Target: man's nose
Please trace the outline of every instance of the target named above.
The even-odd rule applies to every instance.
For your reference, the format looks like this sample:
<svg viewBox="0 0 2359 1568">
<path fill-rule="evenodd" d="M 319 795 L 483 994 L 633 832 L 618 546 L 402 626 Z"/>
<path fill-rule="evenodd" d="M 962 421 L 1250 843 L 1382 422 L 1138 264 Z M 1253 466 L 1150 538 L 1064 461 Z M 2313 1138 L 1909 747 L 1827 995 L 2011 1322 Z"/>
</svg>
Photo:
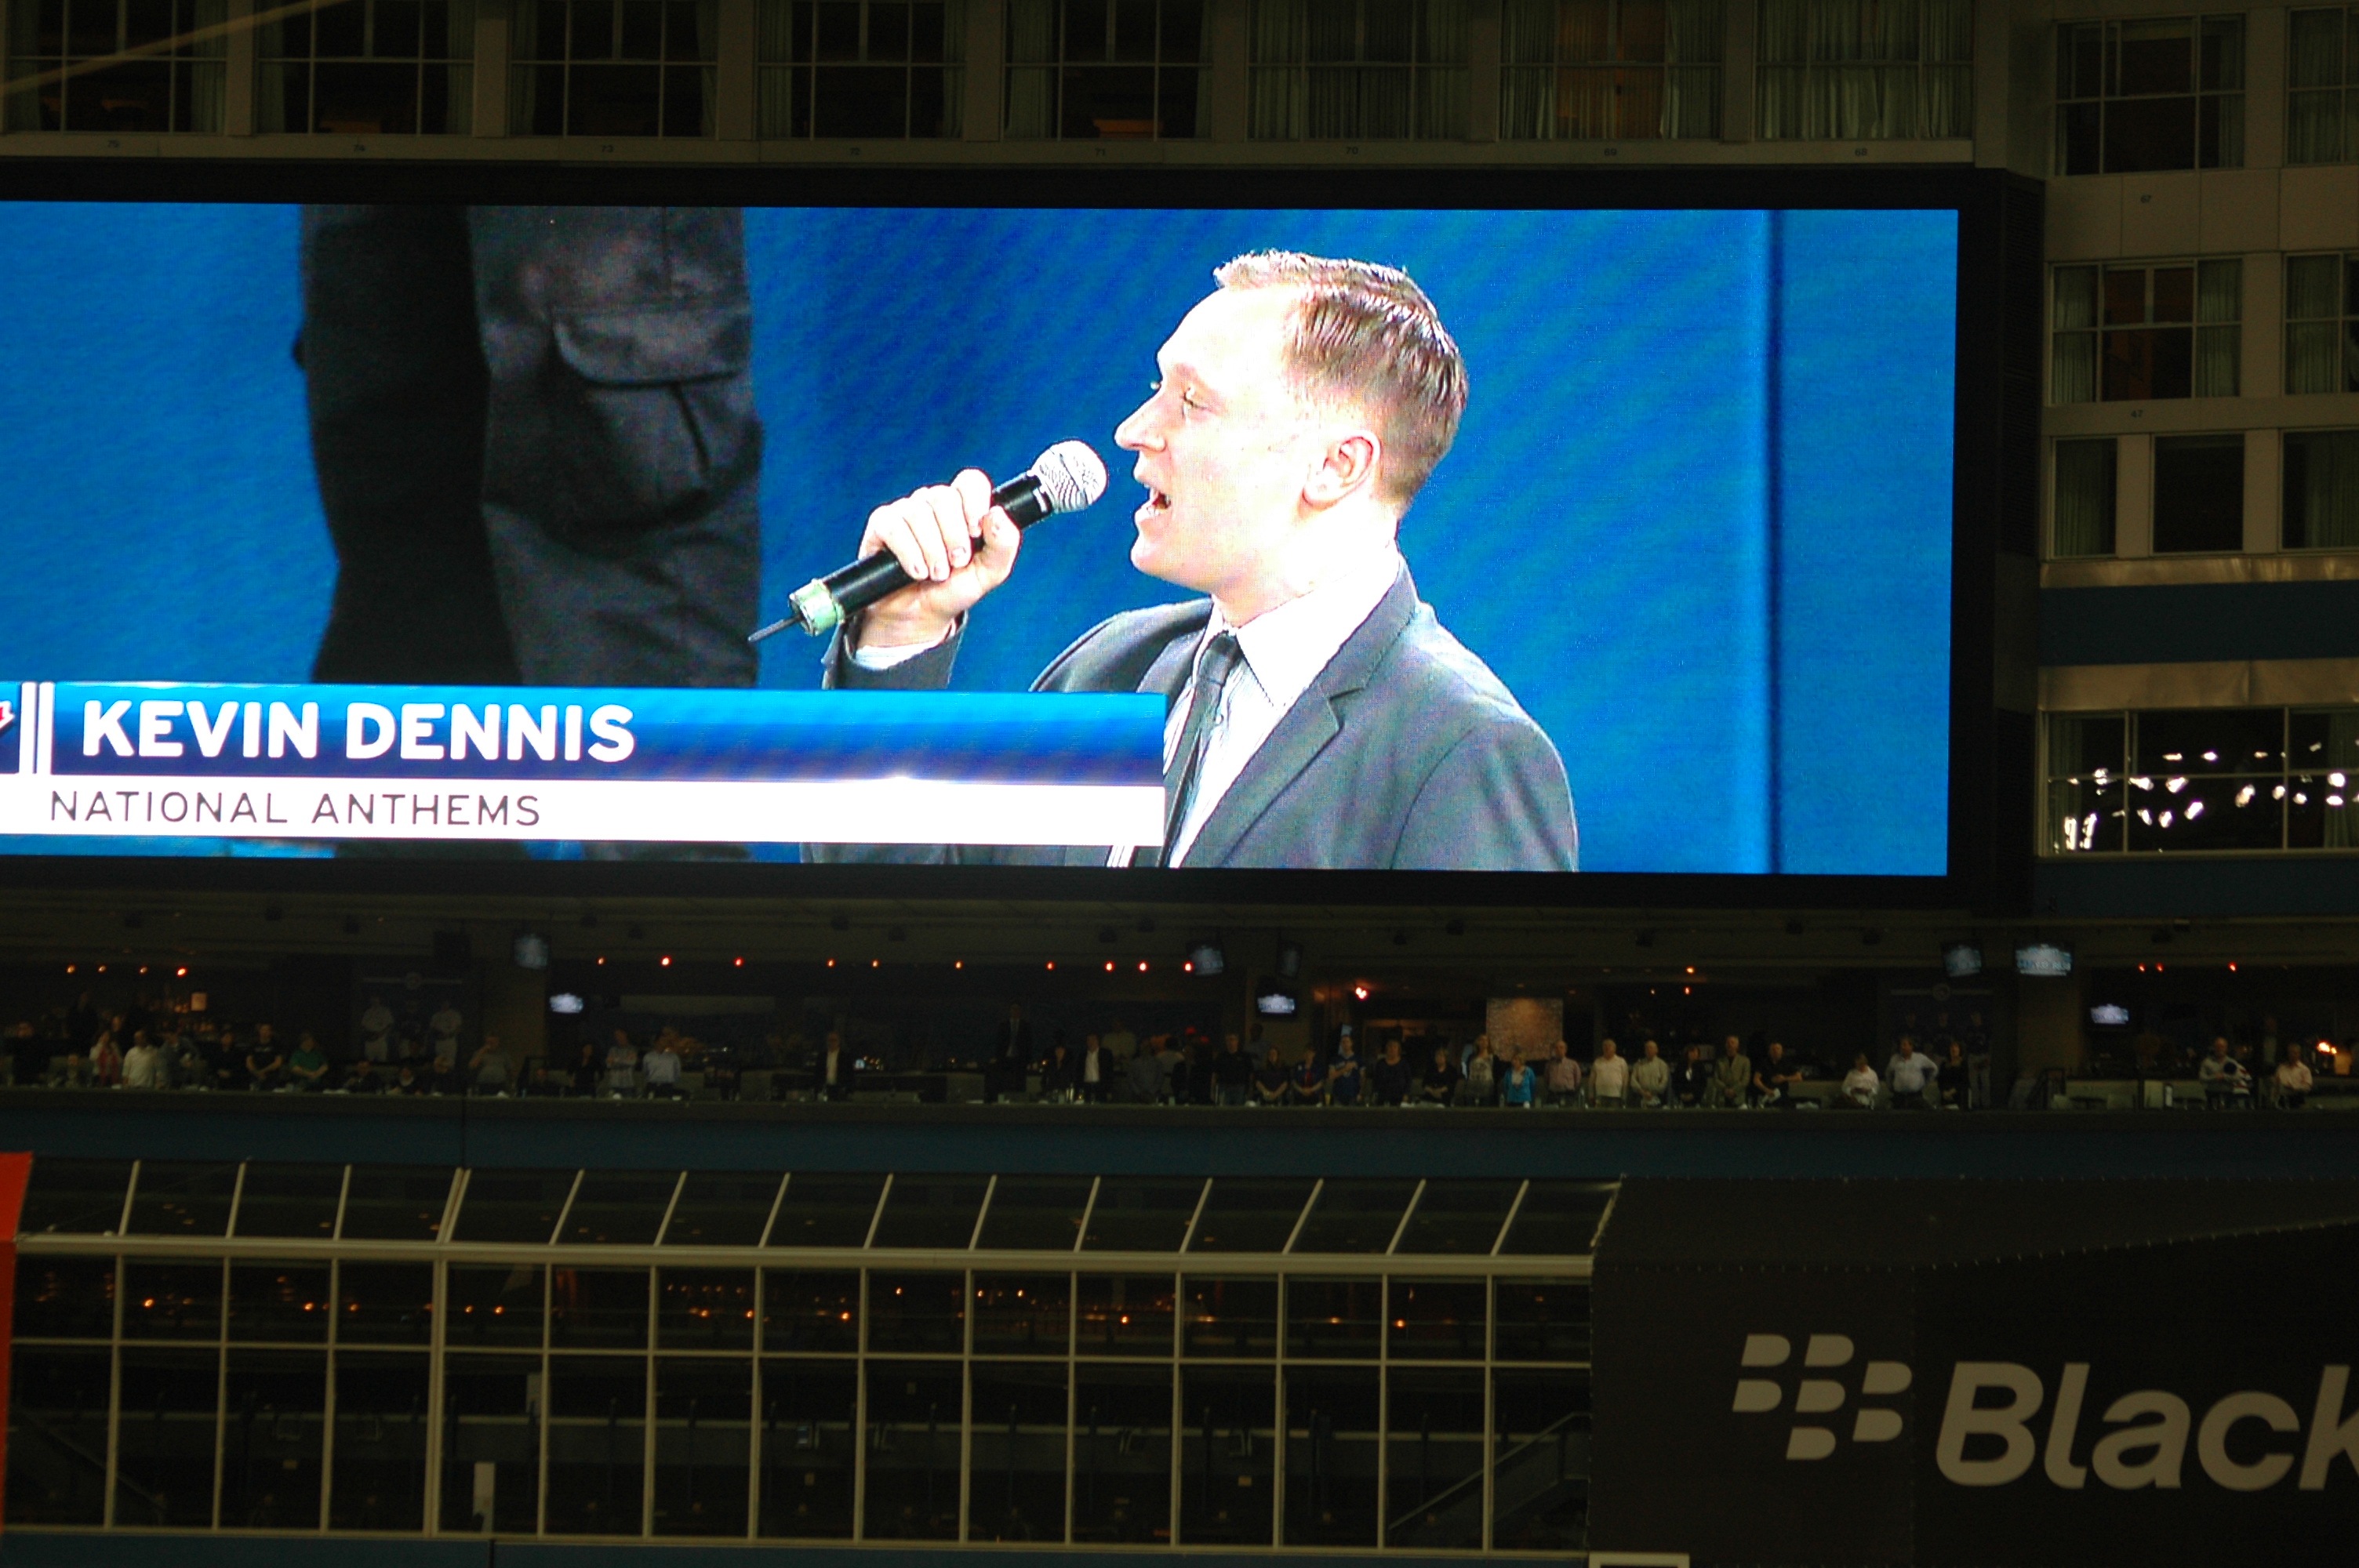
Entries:
<svg viewBox="0 0 2359 1568">
<path fill-rule="evenodd" d="M 1152 398 L 1140 406 L 1117 427 L 1114 437 L 1118 449 L 1140 450 L 1160 444 L 1159 438 L 1150 435 L 1152 403 Z"/>
</svg>

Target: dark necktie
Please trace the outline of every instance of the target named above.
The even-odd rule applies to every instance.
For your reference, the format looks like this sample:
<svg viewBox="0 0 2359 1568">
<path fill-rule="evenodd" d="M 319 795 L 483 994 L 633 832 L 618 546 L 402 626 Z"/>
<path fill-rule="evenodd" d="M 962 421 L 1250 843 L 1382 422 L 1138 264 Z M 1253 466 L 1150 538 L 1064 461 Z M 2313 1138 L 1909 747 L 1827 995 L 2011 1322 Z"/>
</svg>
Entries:
<svg viewBox="0 0 2359 1568">
<path fill-rule="evenodd" d="M 1165 864 L 1186 822 L 1194 799 L 1213 722 L 1218 716 L 1226 683 L 1243 659 L 1235 634 L 1225 631 L 1208 641 L 1198 661 L 1190 688 L 1189 714 L 1166 769 L 1167 814 L 1162 848 L 1144 846 L 1133 856 L 1133 866 Z"/>
</svg>

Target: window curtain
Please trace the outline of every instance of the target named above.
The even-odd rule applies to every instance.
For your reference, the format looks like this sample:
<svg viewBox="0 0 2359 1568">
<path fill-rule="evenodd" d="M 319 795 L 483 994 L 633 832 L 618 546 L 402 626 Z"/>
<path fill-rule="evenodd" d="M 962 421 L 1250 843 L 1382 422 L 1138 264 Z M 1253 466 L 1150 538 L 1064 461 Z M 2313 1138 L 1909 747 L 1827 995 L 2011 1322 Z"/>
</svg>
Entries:
<svg viewBox="0 0 2359 1568">
<path fill-rule="evenodd" d="M 2342 9 L 2294 11 L 2290 19 L 2288 80 L 2290 91 L 2287 156 L 2288 163 L 2334 162 L 2344 157 L 2343 60 L 2347 28 L 2346 15 Z"/>
<path fill-rule="evenodd" d="M 1558 130 L 1554 86 L 1559 8 L 1603 10 L 1603 0 L 1506 0 L 1502 16 L 1502 50 L 1501 135 L 1507 139 L 1549 139 L 1560 134 L 1579 135 Z"/>
<path fill-rule="evenodd" d="M 1305 0 L 1256 0 L 1253 18 L 1252 49 L 1253 71 L 1249 134 L 1256 139 L 1300 139 L 1307 132 L 1307 97 L 1304 78 L 1306 16 Z"/>
<path fill-rule="evenodd" d="M 1881 139 L 1969 134 L 1971 124 L 1972 0 L 1763 0 L 1757 126 L 1767 139 Z"/>
<path fill-rule="evenodd" d="M 538 117 L 541 72 L 529 63 L 518 63 L 511 71 L 510 134 L 524 135 L 533 135 Z M 544 45 L 539 37 L 539 26 L 545 0 L 511 0 L 511 59 L 517 63 L 540 60 Z M 547 47 L 562 55 L 564 41 L 561 36 L 548 41 Z M 557 12 L 561 25 L 563 8 L 560 4 L 549 6 Z"/>
<path fill-rule="evenodd" d="M 2118 454 L 2115 438 L 2058 441 L 2055 450 L 2054 554 L 2059 557 L 2112 556 L 2115 551 L 2115 503 Z"/>
<path fill-rule="evenodd" d="M 193 132 L 221 132 L 224 119 L 228 41 L 226 32 L 217 32 L 190 47 L 189 95 L 185 128 Z M 191 30 L 220 27 L 227 21 L 227 0 L 196 0 L 187 15 Z M 9 0 L 12 11 L 25 0 Z"/>
<path fill-rule="evenodd" d="M 447 99 L 446 124 L 440 128 L 448 135 L 467 135 L 472 133 L 473 61 L 475 55 L 476 14 L 473 0 L 451 0 L 447 7 L 447 26 L 442 46 L 446 60 Z"/>
<path fill-rule="evenodd" d="M 695 0 L 695 60 L 712 63 L 718 58 L 718 0 Z M 701 73 L 700 112 L 698 135 L 712 139 L 717 133 L 717 70 L 709 63 Z"/>
<path fill-rule="evenodd" d="M 1356 69 L 1361 58 L 1358 0 L 1305 0 L 1305 111 L 1302 135 L 1317 140 L 1353 136 L 1406 136 L 1409 121 L 1407 64 L 1414 12 L 1405 7 L 1383 5 L 1369 19 L 1366 59 L 1399 59 L 1403 67 L 1380 88 L 1373 81 L 1377 71 Z"/>
<path fill-rule="evenodd" d="M 1006 135 L 1012 139 L 1049 138 L 1057 133 L 1056 78 L 1058 0 L 1008 0 L 1008 72 Z"/>
<path fill-rule="evenodd" d="M 2096 398 L 2096 313 L 2097 273 L 2094 267 L 2068 267 L 2056 270 L 2052 325 L 2055 332 L 2051 373 L 2051 401 L 2059 405 L 2092 401 Z"/>
<path fill-rule="evenodd" d="M 2347 773 L 2354 760 L 2359 760 L 2359 713 L 2338 712 L 2328 717 L 2328 755 Z M 2359 823 L 2354 823 L 2354 817 L 2359 817 L 2359 798 L 2345 789 L 2345 806 L 2326 810 L 2322 843 L 2329 848 L 2348 848 L 2359 841 Z"/>
<path fill-rule="evenodd" d="M 756 38 L 758 70 L 757 135 L 764 138 L 785 138 L 793 135 L 794 78 L 793 0 L 761 0 L 756 14 Z"/>
<path fill-rule="evenodd" d="M 2342 259 L 2336 255 L 2291 257 L 2287 260 L 2287 345 L 2286 390 L 2292 394 L 2343 391 L 2343 327 L 2340 319 Z"/>
<path fill-rule="evenodd" d="M 941 136 L 945 139 L 962 138 L 966 92 L 967 27 L 964 0 L 944 0 L 942 27 L 942 83 L 943 102 Z"/>
<path fill-rule="evenodd" d="M 1467 0 L 1425 0 L 1419 11 L 1418 114 L 1412 135 L 1430 139 L 1463 139 L 1469 132 L 1469 96 Z"/>
<path fill-rule="evenodd" d="M 1930 138 L 1964 138 L 1973 135 L 1973 12 L 1971 0 L 1923 0 L 1922 59 L 1918 135 Z"/>
<path fill-rule="evenodd" d="M 2220 323 L 2236 323 L 2241 318 L 2241 260 L 2202 262 L 2198 267 L 2196 351 L 2193 393 L 2199 396 L 2234 396 L 2240 389 L 2241 327 Z"/>
<path fill-rule="evenodd" d="M 1720 133 L 1719 106 L 1722 58 L 1725 35 L 1725 0 L 1670 0 L 1667 7 L 1667 59 L 1660 135 L 1669 137 L 1717 137 Z"/>
<path fill-rule="evenodd" d="M 2359 549 L 2359 431 L 2300 432 L 2288 437 L 2288 467 L 2298 470 L 2288 475 L 2290 509 L 2299 507 L 2299 536 L 2287 538 L 2288 548 Z"/>
</svg>

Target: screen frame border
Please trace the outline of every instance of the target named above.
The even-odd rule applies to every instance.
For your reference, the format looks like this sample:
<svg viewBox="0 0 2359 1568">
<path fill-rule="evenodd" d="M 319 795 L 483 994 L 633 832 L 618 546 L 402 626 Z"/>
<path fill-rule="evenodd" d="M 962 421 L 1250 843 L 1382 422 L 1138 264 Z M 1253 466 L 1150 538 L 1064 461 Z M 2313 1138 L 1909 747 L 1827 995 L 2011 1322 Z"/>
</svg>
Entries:
<svg viewBox="0 0 2359 1568">
<path fill-rule="evenodd" d="M 2003 556 L 2035 561 L 2042 278 L 2039 182 L 2003 171 L 1954 165 L 1554 167 L 1152 165 L 1153 199 L 1143 199 L 1141 167 L 495 163 L 456 158 L 367 161 L 0 156 L 0 201 L 296 203 L 310 202 L 926 207 L 1529 210 L 1626 209 L 1953 210 L 1959 218 L 1953 456 L 1947 868 L 1940 875 L 1176 869 L 806 865 L 686 860 L 583 861 L 67 855 L 0 855 L 0 888 L 492 896 L 889 899 L 907 902 L 1094 902 L 1180 906 L 1241 903 L 1623 909 L 1764 907 L 2027 910 L 2036 828 L 2030 777 L 2012 778 L 2003 760 L 2030 741 L 2030 715 L 2001 710 L 1998 665 L 2023 655 L 1998 643 Z"/>
</svg>

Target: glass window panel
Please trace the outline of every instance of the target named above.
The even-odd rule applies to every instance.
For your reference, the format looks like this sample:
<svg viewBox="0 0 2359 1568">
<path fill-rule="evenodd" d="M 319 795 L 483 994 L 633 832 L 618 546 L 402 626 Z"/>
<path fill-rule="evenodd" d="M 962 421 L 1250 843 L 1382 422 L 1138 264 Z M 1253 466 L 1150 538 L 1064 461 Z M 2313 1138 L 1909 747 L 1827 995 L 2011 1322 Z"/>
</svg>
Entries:
<svg viewBox="0 0 2359 1568">
<path fill-rule="evenodd" d="M 1505 1551 L 1561 1551 L 1578 1549 L 1586 1539 L 1590 1393 L 1585 1373 L 1495 1373 L 1494 1452 L 1494 1549 Z"/>
<path fill-rule="evenodd" d="M 566 1213 L 561 1240 L 571 1245 L 653 1245 L 679 1181 L 677 1173 L 614 1173 L 584 1172 L 580 1187 Z"/>
<path fill-rule="evenodd" d="M 1172 1380 L 1168 1368 L 1082 1364 L 1076 1368 L 1073 1506 L 1075 1541 L 1083 1543 L 1169 1544 L 1169 1538 Z"/>
<path fill-rule="evenodd" d="M 777 1196 L 781 1177 L 776 1174 L 745 1175 L 734 1173 L 690 1172 L 679 1195 L 662 1240 L 665 1246 L 752 1246 L 759 1243 Z"/>
<path fill-rule="evenodd" d="M 772 1270 L 763 1271 L 764 1322 L 762 1348 L 768 1351 L 852 1352 L 858 1350 L 860 1325 L 860 1277 L 856 1271 L 813 1271 Z"/>
<path fill-rule="evenodd" d="M 114 1260 L 111 1258 L 72 1258 L 18 1255 L 15 1281 L 14 1332 L 16 1337 L 106 1339 L 113 1336 L 114 1317 Z"/>
<path fill-rule="evenodd" d="M 1282 1251 L 1301 1217 L 1316 1184 L 1309 1179 L 1216 1178 L 1188 1248 L 1191 1253 L 1273 1253 Z"/>
<path fill-rule="evenodd" d="M 247 1163 L 235 1221 L 235 1234 L 240 1237 L 298 1238 L 324 1240 L 332 1237 L 343 1184 L 343 1168 L 340 1165 Z"/>
<path fill-rule="evenodd" d="M 549 1242 L 575 1182 L 575 1171 L 505 1171 L 478 1169 L 470 1173 L 451 1238 L 461 1241 L 535 1244 Z"/>
<path fill-rule="evenodd" d="M 1079 1277 L 1078 1353 L 1084 1356 L 1147 1357 L 1169 1358 L 1174 1354 L 1174 1279 L 1167 1274 L 1135 1276 L 1083 1274 Z"/>
<path fill-rule="evenodd" d="M 1068 1412 L 1067 1367 L 1063 1365 L 975 1363 L 971 1369 L 973 1430 L 969 1463 L 969 1541 L 1062 1542 L 1065 1531 L 1065 1488 Z"/>
<path fill-rule="evenodd" d="M 1428 1182 L 1396 1249 L 1400 1254 L 1443 1255 L 1490 1255 L 1521 1184 L 1515 1181 L 1441 1180 Z"/>
<path fill-rule="evenodd" d="M 130 1339 L 216 1340 L 220 1334 L 223 1265 L 218 1261 L 190 1262 L 132 1258 L 125 1261 L 124 1335 Z"/>
<path fill-rule="evenodd" d="M 1594 1182 L 1533 1181 L 1498 1250 L 1506 1256 L 1585 1255 L 1593 1249 L 1593 1238 L 1615 1189 L 1614 1184 Z"/>
<path fill-rule="evenodd" d="M 2359 430 L 2288 432 L 2284 438 L 2282 542 L 2286 549 L 2359 549 Z"/>
<path fill-rule="evenodd" d="M 339 1233 L 342 1239 L 430 1240 L 439 1236 L 454 1176 L 449 1167 L 375 1167 L 353 1169 Z"/>
<path fill-rule="evenodd" d="M 429 1357 L 416 1353 L 339 1352 L 335 1367 L 335 1413 L 330 1529 L 365 1532 L 414 1532 L 423 1529 L 428 1436 Z"/>
<path fill-rule="evenodd" d="M 753 1371 L 751 1360 L 659 1357 L 656 1361 L 657 1411 L 654 1534 L 660 1536 L 743 1538 L 747 1531 Z"/>
<path fill-rule="evenodd" d="M 2153 774 L 2158 786 L 2172 775 L 2273 774 L 2280 770 L 2284 717 L 2282 708 L 2155 710 L 2136 715 L 2136 762 L 2139 774 Z"/>
<path fill-rule="evenodd" d="M 311 1531 L 320 1530 L 326 1400 L 326 1357 L 324 1352 L 233 1349 L 227 1354 L 220 1517 L 224 1529 Z"/>
<path fill-rule="evenodd" d="M 226 1234 L 238 1169 L 235 1164 L 207 1164 L 148 1161 L 142 1163 L 128 1227 L 128 1234 L 202 1237 L 219 1237 Z"/>
<path fill-rule="evenodd" d="M 1278 1284 L 1275 1278 L 1224 1279 L 1190 1276 L 1183 1282 L 1183 1353 L 1190 1357 L 1268 1358 L 1277 1353 Z"/>
<path fill-rule="evenodd" d="M 208 1529 L 212 1520 L 221 1368 L 217 1350 L 126 1346 L 121 1353 L 116 1444 L 114 1521 L 118 1528 Z"/>
<path fill-rule="evenodd" d="M 980 1245 L 984 1249 L 1070 1251 L 1076 1246 L 1092 1184 L 1088 1178 L 1001 1176 L 996 1183 L 984 1223 Z"/>
<path fill-rule="evenodd" d="M 339 3 L 321 6 L 313 15 L 319 54 L 324 57 L 354 57 L 364 53 L 365 6 L 357 0 L 342 0 Z"/>
<path fill-rule="evenodd" d="M 542 1365 L 539 1357 L 451 1355 L 444 1361 L 441 1529 L 448 1533 L 532 1535 L 538 1530 L 541 1432 L 545 1410 Z"/>
<path fill-rule="evenodd" d="M 2055 444 L 2055 553 L 2059 557 L 2108 556 L 2115 552 L 2118 444 L 2113 437 L 2096 439 L 2060 440 Z"/>
<path fill-rule="evenodd" d="M 770 1247 L 855 1248 L 865 1245 L 886 1179 L 882 1175 L 798 1175 L 789 1177 L 767 1242 Z"/>
<path fill-rule="evenodd" d="M 1480 1548 L 1483 1532 L 1483 1477 L 1485 1426 L 1484 1371 L 1406 1368 L 1387 1372 L 1386 1547 L 1442 1552 Z"/>
<path fill-rule="evenodd" d="M 2277 795 L 2277 778 L 2241 780 L 2178 776 L 2151 778 L 2144 789 L 2133 775 L 2127 792 L 2126 843 L 2131 850 L 2274 849 L 2282 847 L 2286 805 Z M 2290 781 L 2291 803 L 2298 808 L 2317 798 L 2298 778 Z"/>
<path fill-rule="evenodd" d="M 1270 1368 L 1193 1368 L 1183 1371 L 1180 1407 L 1181 1481 L 1180 1541 L 1184 1544 L 1266 1546 L 1273 1542 L 1272 1509 L 1277 1449 L 1275 1383 Z"/>
<path fill-rule="evenodd" d="M 641 1357 L 552 1356 L 549 1361 L 546 1530 L 552 1535 L 635 1536 L 642 1532 L 647 1365 Z"/>
<path fill-rule="evenodd" d="M 2188 18 L 2168 18 L 2115 24 L 2115 92 L 2125 94 L 2186 92 L 2193 88 L 2193 26 Z"/>
<path fill-rule="evenodd" d="M 753 1349 L 755 1341 L 755 1292 L 752 1270 L 664 1268 L 658 1272 L 658 1346 L 667 1350 L 693 1349 L 704 1350 Z"/>
<path fill-rule="evenodd" d="M 1071 1276 L 1062 1272 L 1050 1274 L 978 1274 L 975 1279 L 974 1350 L 979 1355 L 1065 1355 L 1069 1335 Z"/>
<path fill-rule="evenodd" d="M 18 1348 L 12 1358 L 5 1519 L 9 1525 L 98 1525 L 103 1521 L 112 1364 L 106 1349 Z"/>
<path fill-rule="evenodd" d="M 1501 1278 L 1495 1281 L 1494 1359 L 1501 1362 L 1579 1361 L 1587 1359 L 1590 1346 L 1590 1309 L 1588 1282 L 1575 1280 L 1542 1281 Z"/>
<path fill-rule="evenodd" d="M 1178 1251 L 1206 1188 L 1202 1179 L 1158 1180 L 1107 1177 L 1103 1179 L 1082 1245 L 1085 1251 Z"/>
<path fill-rule="evenodd" d="M 1418 1184 L 1406 1180 L 1330 1180 L 1324 1184 L 1291 1249 L 1296 1254 L 1338 1253 L 1350 1254 L 1383 1253 L 1390 1245 Z"/>
<path fill-rule="evenodd" d="M 233 1341 L 325 1342 L 332 1301 L 328 1263 L 253 1262 L 239 1260 L 230 1265 L 228 1337 Z"/>
<path fill-rule="evenodd" d="M 1289 1357 L 1376 1359 L 1382 1341 L 1383 1282 L 1375 1278 L 1326 1279 L 1289 1276 L 1287 1281 L 1287 1353 Z"/>
<path fill-rule="evenodd" d="M 2156 438 L 2154 444 L 2153 546 L 2156 553 L 2234 552 L 2243 547 L 2245 456 L 2245 437 L 2237 435 Z"/>
<path fill-rule="evenodd" d="M 853 1533 L 853 1476 L 857 1431 L 858 1371 L 851 1363 L 766 1359 L 760 1367 L 763 1433 L 759 1534 L 770 1538 L 848 1539 Z"/>
<path fill-rule="evenodd" d="M 433 1277 L 431 1264 L 346 1262 L 337 1265 L 337 1338 L 340 1344 L 424 1345 L 430 1340 L 432 1328 Z"/>
<path fill-rule="evenodd" d="M 502 1265 L 480 1267 L 452 1265 L 448 1271 L 446 1343 L 454 1346 L 540 1346 L 543 1342 L 546 1271 L 538 1265 Z"/>
<path fill-rule="evenodd" d="M 1289 1368 L 1285 1379 L 1287 1502 L 1284 1533 L 1285 1544 L 1367 1547 L 1376 1545 L 1381 1396 L 1378 1370 L 1371 1368 Z"/>
<path fill-rule="evenodd" d="M 869 1276 L 868 1348 L 873 1351 L 933 1351 L 955 1355 L 963 1351 L 965 1275 L 956 1272 L 875 1272 Z"/>
<path fill-rule="evenodd" d="M 649 1271 L 644 1269 L 614 1270 L 558 1268 L 551 1271 L 549 1343 L 553 1348 L 647 1348 L 649 1325 Z"/>
<path fill-rule="evenodd" d="M 978 1177 L 897 1176 L 886 1199 L 873 1244 L 879 1248 L 941 1249 L 966 1249 L 973 1238 L 988 1181 Z"/>
<path fill-rule="evenodd" d="M 865 1535 L 870 1540 L 955 1540 L 958 1532 L 961 1439 L 963 1406 L 962 1368 L 956 1361 L 912 1362 L 874 1361 L 867 1363 Z"/>
<path fill-rule="evenodd" d="M 18 1224 L 21 1234 L 112 1234 L 120 1227 L 132 1169 L 131 1162 L 42 1158 L 36 1159 Z"/>
<path fill-rule="evenodd" d="M 1394 1359 L 1482 1359 L 1486 1353 L 1486 1283 L 1484 1280 L 1410 1281 L 1393 1279 L 1388 1287 L 1387 1355 Z"/>
</svg>

